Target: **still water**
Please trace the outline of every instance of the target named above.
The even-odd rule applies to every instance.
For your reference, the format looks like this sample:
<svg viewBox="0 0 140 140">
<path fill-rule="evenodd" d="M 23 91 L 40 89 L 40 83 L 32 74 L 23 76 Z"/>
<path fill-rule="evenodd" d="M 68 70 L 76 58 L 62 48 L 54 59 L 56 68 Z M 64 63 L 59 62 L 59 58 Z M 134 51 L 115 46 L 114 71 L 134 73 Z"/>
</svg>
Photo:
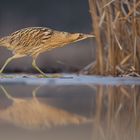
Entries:
<svg viewBox="0 0 140 140">
<path fill-rule="evenodd" d="M 39 85 L 35 84 L 31 85 L 27 84 L 1 84 L 0 87 L 0 139 L 7 140 L 39 140 L 37 139 L 44 140 L 48 139 L 51 140 L 117 140 L 140 140 L 140 86 L 137 84 L 111 84 L 111 80 L 109 84 L 95 84 L 91 83 L 73 84 L 61 84 Z"/>
</svg>

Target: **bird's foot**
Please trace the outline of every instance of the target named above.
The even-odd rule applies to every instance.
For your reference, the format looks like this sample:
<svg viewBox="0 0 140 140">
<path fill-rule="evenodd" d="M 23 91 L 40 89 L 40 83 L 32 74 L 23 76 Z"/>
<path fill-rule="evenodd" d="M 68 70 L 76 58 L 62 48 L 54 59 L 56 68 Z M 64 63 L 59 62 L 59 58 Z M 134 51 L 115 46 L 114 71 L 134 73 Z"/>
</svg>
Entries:
<svg viewBox="0 0 140 140">
<path fill-rule="evenodd" d="M 74 77 L 68 77 L 67 75 L 67 77 L 61 74 L 50 74 L 48 75 L 39 75 L 38 78 L 57 78 L 68 79 L 66 78 L 70 79 Z"/>
<path fill-rule="evenodd" d="M 47 75 L 45 74 L 41 75 L 43 74 L 39 75 L 36 77 L 41 78 L 63 78 L 63 75 L 59 74 L 53 74 Z"/>
<path fill-rule="evenodd" d="M 14 78 L 14 76 L 10 75 L 6 75 L 2 73 L 0 73 L 0 78 Z"/>
</svg>

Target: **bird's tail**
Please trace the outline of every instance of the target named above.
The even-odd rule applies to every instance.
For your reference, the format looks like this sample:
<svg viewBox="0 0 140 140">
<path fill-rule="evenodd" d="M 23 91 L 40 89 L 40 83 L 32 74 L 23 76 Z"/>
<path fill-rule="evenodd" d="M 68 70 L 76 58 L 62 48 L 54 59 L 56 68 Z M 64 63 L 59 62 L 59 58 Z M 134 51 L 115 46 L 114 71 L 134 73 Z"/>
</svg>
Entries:
<svg viewBox="0 0 140 140">
<path fill-rule="evenodd" d="M 5 45 L 6 41 L 6 37 L 2 37 L 1 39 L 0 37 L 0 46 L 1 46 Z"/>
<path fill-rule="evenodd" d="M 3 44 L 3 38 L 0 38 L 0 46 L 4 45 Z"/>
</svg>

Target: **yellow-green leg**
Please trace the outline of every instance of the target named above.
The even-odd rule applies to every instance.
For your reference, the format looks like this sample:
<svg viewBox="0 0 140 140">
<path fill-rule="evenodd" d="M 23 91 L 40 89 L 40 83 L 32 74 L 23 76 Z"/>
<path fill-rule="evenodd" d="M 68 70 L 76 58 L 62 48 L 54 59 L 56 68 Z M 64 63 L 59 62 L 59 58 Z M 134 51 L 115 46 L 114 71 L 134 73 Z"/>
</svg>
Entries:
<svg viewBox="0 0 140 140">
<path fill-rule="evenodd" d="M 10 62 L 14 59 L 19 58 L 24 56 L 21 55 L 15 55 L 11 57 L 6 60 L 6 61 L 0 70 L 0 73 L 2 73 L 5 68 L 8 64 Z"/>
<path fill-rule="evenodd" d="M 36 98 L 36 95 L 38 91 L 42 86 L 43 85 L 41 85 L 37 86 L 34 90 L 33 88 L 32 94 L 33 98 L 37 99 Z"/>
<path fill-rule="evenodd" d="M 9 94 L 3 86 L 0 86 L 0 87 L 4 93 L 6 97 L 10 100 L 15 101 L 16 99 Z"/>
<path fill-rule="evenodd" d="M 32 65 L 38 72 L 42 74 L 42 76 L 47 77 L 45 78 L 50 78 L 36 65 L 36 59 L 33 59 L 32 64 Z"/>
<path fill-rule="evenodd" d="M 41 73 L 42 76 L 46 78 L 58 78 L 63 76 L 57 75 L 51 75 L 49 76 L 44 73 L 37 65 L 36 63 L 36 59 L 34 58 L 33 57 L 32 66 L 40 73 Z"/>
</svg>

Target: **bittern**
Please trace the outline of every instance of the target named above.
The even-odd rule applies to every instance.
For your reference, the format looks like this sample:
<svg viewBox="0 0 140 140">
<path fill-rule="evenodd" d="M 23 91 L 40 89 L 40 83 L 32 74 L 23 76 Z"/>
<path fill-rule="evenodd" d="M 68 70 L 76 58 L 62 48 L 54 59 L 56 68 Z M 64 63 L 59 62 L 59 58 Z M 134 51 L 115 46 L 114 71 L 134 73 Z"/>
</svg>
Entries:
<svg viewBox="0 0 140 140">
<path fill-rule="evenodd" d="M 12 33 L 11 34 L 0 39 L 0 46 L 3 46 L 12 51 L 13 55 L 12 57 L 8 58 L 0 70 L 0 73 L 2 73 L 8 63 L 14 59 L 19 58 L 26 56 L 30 56 L 33 58 L 32 65 L 36 70 L 46 77 L 47 77 L 45 73 L 37 66 L 36 61 L 36 60 L 39 55 L 40 54 L 46 51 L 49 51 L 56 48 L 62 47 L 68 44 L 82 40 L 87 38 L 94 37 L 94 35 L 79 33 L 71 33 L 59 31 L 44 27 L 27 27 L 29 28 L 25 28 Z"/>
</svg>

